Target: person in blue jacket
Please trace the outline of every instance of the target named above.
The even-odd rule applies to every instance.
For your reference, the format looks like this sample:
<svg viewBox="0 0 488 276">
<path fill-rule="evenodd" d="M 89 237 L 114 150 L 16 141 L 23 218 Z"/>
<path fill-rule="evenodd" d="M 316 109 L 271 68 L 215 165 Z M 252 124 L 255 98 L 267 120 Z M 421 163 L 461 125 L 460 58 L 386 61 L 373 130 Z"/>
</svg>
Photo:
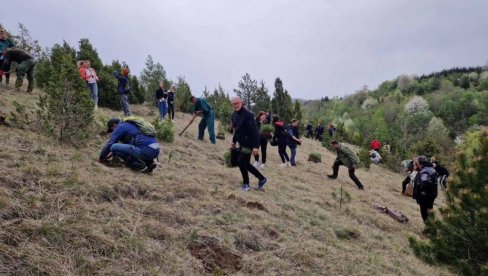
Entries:
<svg viewBox="0 0 488 276">
<path fill-rule="evenodd" d="M 130 91 L 130 82 L 128 77 L 129 71 L 127 68 L 123 68 L 122 67 L 121 72 L 114 72 L 113 75 L 118 81 L 118 85 L 117 90 L 119 95 L 119 99 L 120 103 L 123 108 L 125 117 L 130 116 L 131 116 L 131 112 L 129 104 L 128 94 Z"/>
<path fill-rule="evenodd" d="M 144 135 L 134 123 L 121 121 L 115 118 L 110 120 L 107 124 L 108 128 L 107 132 L 112 134 L 109 140 L 101 151 L 99 158 L 99 162 L 104 163 L 108 157 L 115 156 L 122 158 L 126 163 L 127 166 L 136 171 L 145 172 L 151 172 L 157 167 L 153 160 L 157 158 L 160 152 L 160 146 L 155 137 Z"/>
<path fill-rule="evenodd" d="M 237 161 L 237 163 L 242 174 L 243 182 L 242 190 L 247 191 L 250 189 L 249 180 L 249 172 L 258 178 L 258 189 L 262 189 L 267 182 L 267 180 L 250 162 L 251 158 L 251 154 L 255 155 L 259 154 L 260 138 L 259 131 L 254 116 L 250 111 L 243 107 L 243 103 L 240 97 L 232 97 L 231 102 L 234 112 L 232 115 L 232 127 L 234 132 L 232 148 L 236 148 L 236 143 L 239 143 L 239 155 Z"/>
<path fill-rule="evenodd" d="M 215 137 L 214 124 L 215 116 L 213 111 L 211 107 L 206 100 L 192 96 L 190 98 L 191 103 L 194 105 L 193 110 L 193 115 L 192 122 L 198 115 L 202 114 L 203 117 L 199 124 L 199 128 L 198 137 L 199 140 L 203 140 L 204 136 L 205 128 L 208 128 L 210 143 L 215 144 L 216 142 Z"/>
<path fill-rule="evenodd" d="M 296 166 L 296 161 L 297 145 L 301 145 L 302 141 L 300 139 L 300 135 L 298 127 L 299 125 L 299 121 L 293 118 L 291 126 L 287 129 L 288 135 L 288 145 L 290 148 L 291 152 L 290 161 L 290 165 L 292 166 Z"/>
</svg>

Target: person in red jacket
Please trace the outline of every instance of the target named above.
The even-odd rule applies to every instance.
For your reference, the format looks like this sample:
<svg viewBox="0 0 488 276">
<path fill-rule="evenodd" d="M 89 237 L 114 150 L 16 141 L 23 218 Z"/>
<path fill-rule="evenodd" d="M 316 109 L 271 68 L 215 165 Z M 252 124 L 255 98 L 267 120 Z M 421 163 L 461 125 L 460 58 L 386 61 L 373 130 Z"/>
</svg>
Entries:
<svg viewBox="0 0 488 276">
<path fill-rule="evenodd" d="M 370 147 L 371 150 L 379 151 L 381 147 L 381 143 L 379 141 L 374 138 L 373 139 L 371 142 Z"/>
</svg>

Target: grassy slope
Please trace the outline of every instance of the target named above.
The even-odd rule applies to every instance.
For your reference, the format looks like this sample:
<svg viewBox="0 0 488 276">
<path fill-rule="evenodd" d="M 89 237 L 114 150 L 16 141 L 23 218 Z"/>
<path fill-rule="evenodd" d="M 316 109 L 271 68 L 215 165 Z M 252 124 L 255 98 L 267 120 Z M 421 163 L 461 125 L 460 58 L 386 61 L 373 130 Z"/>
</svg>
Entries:
<svg viewBox="0 0 488 276">
<path fill-rule="evenodd" d="M 269 147 L 269 167 L 264 171 L 270 182 L 265 192 L 242 192 L 238 190 L 240 179 L 238 169 L 224 168 L 222 156 L 230 141 L 219 141 L 216 146 L 195 140 L 196 123 L 182 137 L 176 137 L 175 143 L 163 146 L 159 167 L 152 175 L 138 174 L 124 168 L 108 168 L 94 161 L 107 137 L 97 137 L 86 146 L 79 149 L 63 146 L 38 133 L 0 126 L 0 229 L 0 274 L 31 274 L 44 273 L 65 275 L 84 274 L 156 274 L 202 274 L 212 270 L 217 273 L 297 275 L 309 274 L 350 275 L 449 275 L 445 269 L 426 265 L 414 256 L 408 245 L 407 236 L 419 234 L 423 227 L 417 205 L 412 199 L 400 196 L 400 183 L 403 177 L 375 166 L 368 171 L 361 169 L 357 173 L 367 190 L 358 192 L 343 167 L 337 181 L 325 179 L 335 156 L 316 142 L 308 140 L 299 148 L 297 168 L 279 169 L 277 148 Z M 30 96 L 1 89 L 0 106 L 3 113 L 9 113 L 12 99 L 33 106 L 39 91 Z M 373 203 L 379 203 L 403 211 L 410 219 L 409 223 L 401 224 L 371 208 Z M 340 210 L 331 192 L 338 192 L 342 184 L 353 199 Z M 324 163 L 314 164 L 306 162 L 308 152 L 322 151 Z M 180 130 L 189 119 L 187 115 L 177 114 L 176 129 Z M 148 107 L 134 107 L 138 114 L 148 114 Z M 102 109 L 96 112 L 107 116 L 117 113 Z M 204 256 L 203 261 L 192 256 Z"/>
</svg>

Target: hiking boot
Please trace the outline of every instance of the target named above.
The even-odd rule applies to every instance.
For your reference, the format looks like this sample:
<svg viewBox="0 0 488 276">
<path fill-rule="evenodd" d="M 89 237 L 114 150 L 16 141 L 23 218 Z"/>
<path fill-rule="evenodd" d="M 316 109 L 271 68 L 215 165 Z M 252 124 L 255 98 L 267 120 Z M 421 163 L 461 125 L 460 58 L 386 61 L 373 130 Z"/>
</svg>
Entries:
<svg viewBox="0 0 488 276">
<path fill-rule="evenodd" d="M 263 178 L 265 179 L 260 180 L 258 184 L 258 188 L 256 189 L 261 190 L 267 183 L 267 178 Z"/>
<path fill-rule="evenodd" d="M 333 175 L 332 175 L 328 175 L 326 176 L 330 179 L 335 179 L 338 177 Z"/>
<path fill-rule="evenodd" d="M 241 188 L 242 191 L 249 191 L 250 189 L 250 188 L 249 184 L 243 184 Z"/>
<path fill-rule="evenodd" d="M 156 163 L 152 163 L 148 165 L 142 172 L 146 173 L 150 173 L 157 167 Z"/>
</svg>

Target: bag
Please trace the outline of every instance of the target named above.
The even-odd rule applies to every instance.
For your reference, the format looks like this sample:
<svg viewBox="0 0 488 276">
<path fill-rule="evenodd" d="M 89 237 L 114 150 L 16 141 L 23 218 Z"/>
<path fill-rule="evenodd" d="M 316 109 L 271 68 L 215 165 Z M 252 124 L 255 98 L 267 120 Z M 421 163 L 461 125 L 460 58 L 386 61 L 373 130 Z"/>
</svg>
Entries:
<svg viewBox="0 0 488 276">
<path fill-rule="evenodd" d="M 130 116 L 123 119 L 124 122 L 128 122 L 132 123 L 137 126 L 140 132 L 141 133 L 148 136 L 155 137 L 156 137 L 156 131 L 153 125 L 148 122 L 141 117 L 135 116 Z"/>
<path fill-rule="evenodd" d="M 277 146 L 278 144 L 278 139 L 276 135 L 274 135 L 270 141 L 270 145 L 273 146 Z"/>
<path fill-rule="evenodd" d="M 410 184 L 407 184 L 405 192 L 405 195 L 411 197 L 413 196 L 413 191 L 414 185 L 412 183 L 408 183 Z"/>
</svg>

